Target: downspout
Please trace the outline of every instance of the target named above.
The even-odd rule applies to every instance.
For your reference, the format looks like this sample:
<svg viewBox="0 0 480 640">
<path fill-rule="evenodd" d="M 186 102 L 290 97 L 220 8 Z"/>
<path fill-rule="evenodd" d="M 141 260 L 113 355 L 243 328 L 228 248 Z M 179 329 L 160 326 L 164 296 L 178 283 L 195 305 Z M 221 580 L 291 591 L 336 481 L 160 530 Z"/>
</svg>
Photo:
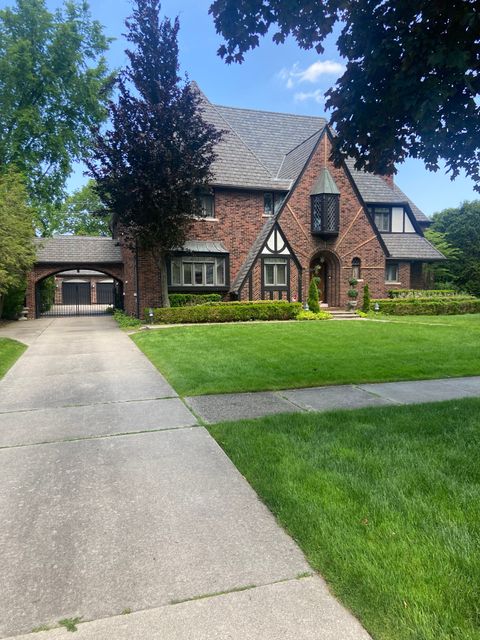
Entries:
<svg viewBox="0 0 480 640">
<path fill-rule="evenodd" d="M 138 257 L 138 241 L 136 238 L 135 245 L 135 280 L 136 302 L 136 314 L 137 318 L 140 318 L 140 300 L 139 283 L 138 266 L 139 262 Z"/>
</svg>

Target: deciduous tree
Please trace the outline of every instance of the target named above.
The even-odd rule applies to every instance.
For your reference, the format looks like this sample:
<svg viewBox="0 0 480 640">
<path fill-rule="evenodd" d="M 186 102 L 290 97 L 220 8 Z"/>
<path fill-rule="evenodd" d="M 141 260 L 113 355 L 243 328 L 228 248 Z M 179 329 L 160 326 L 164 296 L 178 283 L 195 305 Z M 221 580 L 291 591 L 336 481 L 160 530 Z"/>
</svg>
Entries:
<svg viewBox="0 0 480 640">
<path fill-rule="evenodd" d="M 480 14 L 477 0 L 331 0 L 215 0 L 210 7 L 217 29 L 226 40 L 218 52 L 228 62 L 242 62 L 247 51 L 258 46 L 261 38 L 273 27 L 273 41 L 280 44 L 291 34 L 303 49 L 315 48 L 318 53 L 323 53 L 323 43 L 338 21 L 341 29 L 337 44 L 340 55 L 347 60 L 345 73 L 327 93 L 326 107 L 332 109 L 331 121 L 338 133 L 334 153 L 337 163 L 344 153 L 355 158 L 357 167 L 383 174 L 394 173 L 394 165 L 409 156 L 422 159 L 430 170 L 437 170 L 442 159 L 453 179 L 462 169 L 476 184 L 476 189 L 480 191 Z"/>
<path fill-rule="evenodd" d="M 23 180 L 20 175 L 11 170 L 0 174 L 0 316 L 1 318 L 4 297 L 7 291 L 23 286 L 25 274 L 32 265 L 35 258 L 35 252 L 33 242 L 33 213 L 27 202 L 27 192 Z"/>
<path fill-rule="evenodd" d="M 65 200 L 58 208 L 57 223 L 53 232 L 63 234 L 70 234 L 84 236 L 107 236 L 111 235 L 110 224 L 111 215 L 102 202 L 96 190 L 96 186 L 94 180 L 89 180 L 86 185 L 76 190 L 69 196 Z"/>
<path fill-rule="evenodd" d="M 13 7 L 0 10 L 0 168 L 14 165 L 25 177 L 30 199 L 39 212 L 37 224 L 42 235 L 49 234 L 49 207 L 63 199 L 65 181 L 71 171 L 72 163 L 84 155 L 92 140 L 91 128 L 104 121 L 111 80 L 103 54 L 107 50 L 108 42 L 99 23 L 91 19 L 87 1 L 66 0 L 63 8 L 50 13 L 44 0 L 16 0 Z"/>
<path fill-rule="evenodd" d="M 159 0 L 136 0 L 132 17 L 127 20 L 127 38 L 133 47 L 127 51 L 130 64 L 118 77 L 118 101 L 110 103 L 111 129 L 98 135 L 95 150 L 88 163 L 92 177 L 96 179 L 98 191 L 105 205 L 115 213 L 115 222 L 126 228 L 129 235 L 144 248 L 153 251 L 161 270 L 163 306 L 169 305 L 166 266 L 167 252 L 183 246 L 190 223 L 200 212 L 197 196 L 200 188 L 207 186 L 211 175 L 210 169 L 215 156 L 214 148 L 221 134 L 203 120 L 199 94 L 193 85 L 179 76 L 178 50 L 179 20 L 160 19 L 159 15 L 161 6 Z"/>
<path fill-rule="evenodd" d="M 441 247 L 439 242 L 437 246 L 449 258 L 448 269 L 456 286 L 461 289 L 480 297 L 480 200 L 468 202 L 463 202 L 460 207 L 447 209 L 433 215 L 431 229 L 447 246 Z M 435 237 L 430 234 L 429 239 L 435 243 Z"/>
</svg>

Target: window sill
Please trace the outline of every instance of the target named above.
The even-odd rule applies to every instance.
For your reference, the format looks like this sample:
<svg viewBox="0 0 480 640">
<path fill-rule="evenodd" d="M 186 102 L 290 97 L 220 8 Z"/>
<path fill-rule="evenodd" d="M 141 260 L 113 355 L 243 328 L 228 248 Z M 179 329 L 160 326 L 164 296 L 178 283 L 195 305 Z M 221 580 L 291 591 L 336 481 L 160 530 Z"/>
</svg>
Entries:
<svg viewBox="0 0 480 640">
<path fill-rule="evenodd" d="M 219 220 L 218 218 L 214 218 L 199 216 L 194 216 L 193 219 L 197 221 L 203 221 L 214 222 L 218 222 Z"/>
<path fill-rule="evenodd" d="M 274 217 L 274 215 L 272 215 L 262 214 L 262 218 L 266 218 L 270 219 Z"/>
<path fill-rule="evenodd" d="M 385 284 L 388 285 L 401 285 L 402 283 L 398 281 L 385 281 Z"/>
</svg>

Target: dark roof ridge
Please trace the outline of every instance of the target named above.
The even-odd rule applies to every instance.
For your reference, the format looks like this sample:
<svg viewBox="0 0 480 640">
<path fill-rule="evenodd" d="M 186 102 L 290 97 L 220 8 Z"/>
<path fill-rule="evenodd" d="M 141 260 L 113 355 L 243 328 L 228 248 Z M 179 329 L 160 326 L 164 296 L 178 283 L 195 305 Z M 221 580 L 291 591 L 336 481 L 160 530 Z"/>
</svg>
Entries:
<svg viewBox="0 0 480 640">
<path fill-rule="evenodd" d="M 303 114 L 297 114 L 289 112 L 283 112 L 267 110 L 260 109 L 256 109 L 245 107 L 236 107 L 228 105 L 217 104 L 211 103 L 213 105 L 225 109 L 229 109 L 237 111 L 247 111 L 267 114 L 289 116 L 295 118 L 322 120 L 327 124 L 327 119 L 323 116 L 311 116 Z"/>
<path fill-rule="evenodd" d="M 284 157 L 286 157 L 292 153 L 297 149 L 303 145 L 324 130 L 326 125 L 321 129 L 319 129 L 310 135 L 291 149 L 286 153 Z"/>
</svg>

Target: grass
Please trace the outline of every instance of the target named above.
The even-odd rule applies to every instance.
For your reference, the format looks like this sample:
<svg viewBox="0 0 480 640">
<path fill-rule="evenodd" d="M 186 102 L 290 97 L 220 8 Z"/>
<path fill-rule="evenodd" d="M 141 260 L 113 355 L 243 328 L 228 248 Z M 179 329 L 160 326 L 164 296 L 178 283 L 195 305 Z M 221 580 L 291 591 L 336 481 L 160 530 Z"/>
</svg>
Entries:
<svg viewBox="0 0 480 640">
<path fill-rule="evenodd" d="M 291 388 L 335 384 L 422 379 L 480 374 L 480 314 L 475 316 L 443 317 L 448 326 L 441 325 L 439 316 L 431 319 L 437 321 L 428 325 L 415 321 L 392 322 L 344 321 L 239 324 L 181 327 L 156 330 L 135 334 L 132 338 L 181 395 L 192 395 Z"/>
<path fill-rule="evenodd" d="M 81 617 L 77 617 L 73 618 L 67 618 L 63 619 L 58 622 L 59 625 L 64 627 L 70 632 L 75 632 L 78 630 L 77 626 L 81 621 Z"/>
<path fill-rule="evenodd" d="M 210 426 L 209 430 L 281 523 L 298 542 L 313 567 L 325 577 L 332 590 L 359 618 L 376 640 L 478 640 L 480 636 L 480 465 L 480 398 L 410 407 L 394 407 L 332 412 L 325 414 L 296 414 Z"/>
<path fill-rule="evenodd" d="M 11 339 L 0 337 L 0 380 L 15 362 L 23 353 L 27 349 L 26 345 Z"/>
</svg>

